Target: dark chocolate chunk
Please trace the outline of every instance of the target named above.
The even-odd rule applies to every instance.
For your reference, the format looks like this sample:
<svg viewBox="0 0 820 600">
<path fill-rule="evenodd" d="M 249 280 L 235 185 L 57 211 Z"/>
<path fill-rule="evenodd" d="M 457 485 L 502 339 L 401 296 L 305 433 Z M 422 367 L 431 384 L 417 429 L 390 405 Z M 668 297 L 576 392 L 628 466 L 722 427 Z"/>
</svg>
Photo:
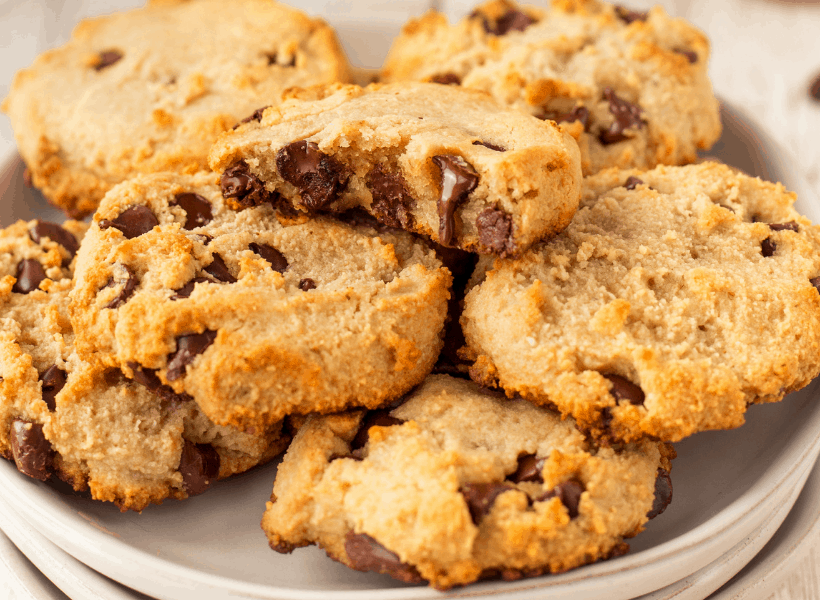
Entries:
<svg viewBox="0 0 820 600">
<path fill-rule="evenodd" d="M 503 15 L 494 21 L 492 21 L 485 16 L 475 13 L 470 16 L 481 16 L 484 28 L 488 33 L 499 36 L 505 35 L 511 31 L 523 31 L 537 21 L 525 13 L 516 9 L 510 9 Z"/>
<path fill-rule="evenodd" d="M 303 278 L 305 279 L 301 279 L 298 285 L 299 288 L 304 291 L 308 291 L 316 288 L 316 284 L 312 279 L 308 278 Z"/>
<path fill-rule="evenodd" d="M 613 397 L 618 401 L 624 400 L 634 405 L 640 406 L 644 404 L 645 400 L 645 395 L 641 388 L 628 380 L 620 376 L 612 374 L 604 374 L 603 377 L 610 381 L 612 385 L 610 392 Z"/>
<path fill-rule="evenodd" d="M 501 494 L 507 491 L 515 488 L 509 484 L 503 483 L 478 483 L 476 484 L 467 484 L 462 487 L 460 491 L 467 503 L 473 521 L 477 526 L 483 517 L 489 512 L 497 497 Z"/>
<path fill-rule="evenodd" d="M 351 451 L 361 450 L 366 445 L 369 438 L 369 432 L 370 428 L 375 426 L 388 427 L 405 422 L 400 419 L 390 416 L 390 409 L 380 409 L 368 411 L 362 420 L 356 434 L 350 444 Z"/>
<path fill-rule="evenodd" d="M 214 252 L 212 256 L 212 261 L 208 266 L 204 268 L 204 271 L 212 276 L 220 282 L 229 283 L 235 283 L 237 280 L 230 272 L 221 256 Z"/>
<path fill-rule="evenodd" d="M 787 230 L 795 232 L 799 232 L 799 228 L 797 223 L 793 221 L 783 223 L 772 223 L 768 224 L 770 229 L 774 231 L 780 231 Z"/>
<path fill-rule="evenodd" d="M 234 199 L 241 207 L 245 208 L 260 205 L 268 202 L 272 203 L 279 198 L 277 193 L 266 190 L 261 180 L 250 172 L 250 168 L 244 160 L 241 160 L 225 170 L 220 179 L 220 184 L 223 197 Z"/>
<path fill-rule="evenodd" d="M 686 57 L 690 64 L 695 64 L 698 60 L 698 56 L 696 52 L 684 49 L 675 49 L 674 51 Z"/>
<path fill-rule="evenodd" d="M 816 278 L 811 278 L 809 281 L 818 291 L 820 294 L 820 277 L 814 277 Z"/>
<path fill-rule="evenodd" d="M 518 457 L 518 467 L 516 471 L 507 478 L 515 483 L 526 482 L 543 482 L 542 473 L 546 458 L 537 458 L 535 454 L 527 454 Z"/>
<path fill-rule="evenodd" d="M 250 243 L 249 248 L 255 253 L 271 264 L 271 268 L 275 271 L 282 273 L 288 268 L 288 262 L 284 255 L 278 250 L 270 245 L 264 244 Z"/>
<path fill-rule="evenodd" d="M 567 509 L 571 520 L 577 517 L 581 494 L 585 491 L 583 484 L 575 480 L 569 480 L 558 485 L 550 491 L 535 499 L 536 502 L 545 501 L 557 496 Z"/>
<path fill-rule="evenodd" d="M 382 165 L 378 165 L 367 175 L 367 187 L 371 192 L 373 199 L 371 206 L 371 211 L 378 220 L 388 226 L 407 230 L 413 228 L 413 218 L 411 211 L 415 204 L 415 200 L 410 194 L 406 186 L 406 182 L 400 172 L 388 172 Z"/>
<path fill-rule="evenodd" d="M 398 556 L 386 548 L 369 535 L 347 532 L 345 540 L 345 551 L 352 567 L 360 571 L 373 571 L 381 574 L 385 574 L 405 583 L 420 583 L 424 581 L 414 567 L 401 562 Z"/>
<path fill-rule="evenodd" d="M 276 161 L 277 168 L 283 179 L 296 187 L 300 192 L 302 205 L 309 209 L 325 209 L 337 199 L 347 182 L 347 175 L 343 166 L 331 157 L 321 152 L 315 143 L 302 140 L 290 144 L 280 149 L 277 154 Z"/>
<path fill-rule="evenodd" d="M 220 466 L 220 456 L 210 444 L 195 444 L 185 439 L 178 469 L 183 478 L 183 484 L 188 496 L 193 496 L 201 493 L 211 487 L 218 477 Z"/>
<path fill-rule="evenodd" d="M 611 88 L 607 87 L 603 93 L 604 97 L 609 103 L 609 109 L 615 119 L 608 129 L 602 131 L 599 136 L 600 141 L 605 145 L 619 142 L 631 138 L 624 132 L 631 128 L 642 128 L 644 124 L 643 117 L 643 111 L 639 106 L 632 104 L 618 96 Z"/>
<path fill-rule="evenodd" d="M 19 471 L 28 476 L 45 482 L 50 477 L 53 458 L 53 450 L 49 441 L 45 438 L 42 425 L 33 423 L 19 419 L 14 419 L 11 424 L 9 437 L 13 458 Z"/>
<path fill-rule="evenodd" d="M 253 122 L 260 122 L 263 116 L 264 111 L 270 106 L 265 106 L 254 111 L 251 115 L 247 117 L 242 119 L 238 124 L 233 127 L 234 130 L 238 128 L 242 124 Z"/>
<path fill-rule="evenodd" d="M 817 101 L 820 101 L 820 75 L 819 73 L 811 83 L 809 87 L 809 93 L 810 97 Z"/>
<path fill-rule="evenodd" d="M 141 367 L 137 362 L 128 362 L 127 364 L 133 371 L 133 379 L 147 388 L 152 391 L 156 391 L 162 384 L 154 369 L 149 369 Z"/>
<path fill-rule="evenodd" d="M 445 85 L 461 85 L 461 78 L 457 75 L 453 73 L 445 73 L 431 77 L 430 81 L 434 83 Z"/>
<path fill-rule="evenodd" d="M 496 145 L 483 141 L 477 140 L 472 143 L 472 145 L 478 145 L 486 147 L 497 152 L 506 152 L 506 149 L 500 146 Z"/>
<path fill-rule="evenodd" d="M 547 119 L 555 121 L 556 123 L 581 121 L 585 130 L 587 130 L 589 125 L 590 111 L 585 107 L 581 106 L 577 106 L 567 113 L 563 113 L 549 112 L 545 113 L 542 119 Z"/>
<path fill-rule="evenodd" d="M 669 472 L 662 468 L 658 468 L 656 477 L 654 497 L 652 509 L 647 514 L 647 519 L 652 519 L 663 513 L 672 501 L 673 492 L 671 478 Z"/>
<path fill-rule="evenodd" d="M 511 216 L 500 209 L 488 208 L 479 213 L 476 219 L 476 225 L 480 244 L 492 252 L 501 256 L 502 258 L 515 253 L 517 248 L 513 238 L 513 225 Z"/>
<path fill-rule="evenodd" d="M 124 273 L 125 277 L 124 281 L 116 281 L 116 279 L 112 279 L 109 283 L 110 286 L 123 285 L 122 289 L 119 293 L 105 308 L 116 309 L 126 302 L 134 292 L 137 284 L 137 278 L 131 268 L 125 265 L 118 265 Z"/>
<path fill-rule="evenodd" d="M 16 293 L 27 294 L 38 289 L 41 282 L 47 278 L 42 266 L 36 259 L 24 259 L 18 263 L 16 273 L 17 280 L 11 290 Z"/>
<path fill-rule="evenodd" d="M 460 156 L 454 155 L 441 155 L 433 157 L 433 161 L 440 170 L 441 178 L 441 193 L 437 204 L 439 219 L 439 243 L 445 246 L 451 245 L 455 232 L 454 214 L 457 207 L 465 201 L 470 193 L 476 188 L 479 178 L 475 169 Z"/>
<path fill-rule="evenodd" d="M 212 221 L 213 218 L 210 201 L 199 195 L 194 193 L 183 193 L 175 196 L 174 200 L 171 205 L 180 207 L 185 211 L 187 216 L 184 228 L 189 230 L 206 225 Z"/>
<path fill-rule="evenodd" d="M 644 181 L 634 176 L 630 176 L 623 185 L 628 190 L 634 190 L 639 185 L 644 184 Z"/>
<path fill-rule="evenodd" d="M 104 219 L 99 222 L 100 229 L 104 230 L 112 227 L 121 231 L 127 239 L 132 239 L 151 231 L 159 222 L 151 209 L 143 205 L 137 205 L 127 209 L 113 220 Z"/>
<path fill-rule="evenodd" d="M 761 252 L 764 257 L 769 257 L 773 256 L 777 248 L 776 243 L 770 238 L 765 238 L 761 243 Z"/>
<path fill-rule="evenodd" d="M 196 277 L 177 290 L 174 290 L 175 294 L 169 299 L 174 300 L 189 298 L 195 288 L 195 284 L 200 283 L 208 283 L 211 281 L 209 279 L 202 277 Z"/>
<path fill-rule="evenodd" d="M 63 389 L 67 379 L 66 372 L 55 365 L 51 365 L 39 378 L 42 383 L 42 397 L 51 412 L 55 411 L 56 406 L 55 396 Z"/>
<path fill-rule="evenodd" d="M 169 381 L 174 381 L 184 376 L 185 372 L 185 367 L 193 361 L 195 357 L 205 351 L 213 342 L 217 335 L 217 331 L 207 330 L 199 334 L 193 334 L 177 337 L 177 348 L 175 352 L 169 355 L 168 359 L 166 376 Z"/>
<path fill-rule="evenodd" d="M 71 257 L 75 255 L 79 247 L 76 237 L 58 224 L 44 221 L 38 220 L 33 228 L 29 232 L 30 238 L 36 243 L 41 243 L 45 238 L 49 238 L 54 242 L 65 248 Z"/>
<path fill-rule="evenodd" d="M 99 53 L 97 62 L 94 67 L 96 71 L 100 71 L 108 67 L 113 65 L 122 59 L 124 55 L 123 53 L 117 50 L 107 50 Z"/>
<path fill-rule="evenodd" d="M 622 6 L 615 6 L 615 12 L 618 18 L 619 18 L 627 24 L 631 24 L 635 21 L 646 21 L 649 13 L 630 10 Z"/>
</svg>

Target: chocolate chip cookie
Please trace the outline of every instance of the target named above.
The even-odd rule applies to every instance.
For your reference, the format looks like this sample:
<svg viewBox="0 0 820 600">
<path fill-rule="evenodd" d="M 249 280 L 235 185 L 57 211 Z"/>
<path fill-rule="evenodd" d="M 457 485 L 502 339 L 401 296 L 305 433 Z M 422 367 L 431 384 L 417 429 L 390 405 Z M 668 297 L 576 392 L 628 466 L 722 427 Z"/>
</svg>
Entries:
<svg viewBox="0 0 820 600">
<path fill-rule="evenodd" d="M 578 204 L 581 174 L 577 144 L 552 122 L 542 122 L 521 112 L 506 108 L 479 92 L 430 84 L 406 83 L 363 87 L 335 85 L 294 92 L 281 105 L 258 113 L 247 123 L 220 138 L 210 153 L 210 166 L 221 174 L 222 194 L 238 209 L 279 198 L 306 212 L 338 212 L 361 206 L 385 225 L 419 233 L 445 246 L 505 256 L 517 255 L 532 244 L 565 228 Z"/>
<path fill-rule="evenodd" d="M 348 65 L 334 33 L 325 23 L 272 0 L 239 0 L 229 3 L 218 0 L 167 0 L 150 2 L 143 9 L 82 21 L 66 46 L 42 54 L 33 65 L 17 74 L 3 108 L 11 119 L 20 153 L 30 169 L 33 184 L 53 203 L 75 217 L 92 213 L 108 188 L 136 174 L 164 170 L 190 173 L 207 167 L 207 149 L 219 135 L 263 105 L 276 102 L 282 91 L 290 87 L 349 80 Z"/>
<path fill-rule="evenodd" d="M 647 520 L 661 513 L 671 501 L 670 460 L 675 456 L 671 446 L 646 440 L 614 447 L 599 447 L 556 413 L 521 400 L 508 400 L 471 382 L 438 375 L 430 377 L 398 406 L 376 411 L 356 411 L 309 418 L 297 434 L 279 470 L 262 524 L 273 550 L 288 553 L 301 546 L 317 543 L 333 558 L 353 568 L 387 574 L 406 583 L 428 582 L 439 590 L 494 576 L 511 579 L 564 571 L 603 558 L 620 555 L 629 548 L 622 540 L 641 532 Z"/>
<path fill-rule="evenodd" d="M 80 251 L 71 306 L 79 353 L 96 356 L 108 366 L 121 368 L 130 378 L 157 377 L 177 393 L 191 394 L 208 417 L 218 423 L 248 427 L 273 423 L 292 413 L 337 411 L 350 406 L 374 407 L 406 392 L 429 373 L 439 352 L 451 277 L 430 248 L 402 231 L 375 229 L 350 215 L 343 215 L 351 224 L 322 217 L 310 220 L 267 202 L 239 212 L 228 208 L 214 174 L 180 175 L 167 173 L 138 177 L 112 190 L 101 204 Z"/>
<path fill-rule="evenodd" d="M 685 167 L 660 167 L 648 172 L 608 170 L 585 180 L 582 206 L 565 232 L 516 261 L 498 261 L 482 282 L 468 293 L 461 321 L 474 363 L 471 376 L 539 404 L 552 405 L 597 437 L 626 440 L 650 436 L 673 442 L 702 430 L 740 427 L 749 404 L 775 401 L 804 386 L 820 372 L 820 242 L 818 228 L 792 208 L 796 196 L 777 185 L 752 178 L 721 164 L 704 163 Z"/>
<path fill-rule="evenodd" d="M 519 107 L 540 118 L 554 121 L 578 140 L 585 176 L 609 166 L 651 168 L 658 164 L 682 164 L 696 161 L 696 150 L 709 148 L 719 138 L 721 129 L 718 108 L 707 74 L 709 44 L 704 35 L 681 19 L 671 19 L 659 5 L 644 14 L 594 0 L 553 0 L 551 9 L 520 5 L 508 0 L 494 0 L 480 6 L 457 25 L 449 25 L 446 18 L 435 11 L 408 23 L 391 49 L 382 74 L 382 81 L 419 80 L 486 91 L 502 102 Z"/>
</svg>

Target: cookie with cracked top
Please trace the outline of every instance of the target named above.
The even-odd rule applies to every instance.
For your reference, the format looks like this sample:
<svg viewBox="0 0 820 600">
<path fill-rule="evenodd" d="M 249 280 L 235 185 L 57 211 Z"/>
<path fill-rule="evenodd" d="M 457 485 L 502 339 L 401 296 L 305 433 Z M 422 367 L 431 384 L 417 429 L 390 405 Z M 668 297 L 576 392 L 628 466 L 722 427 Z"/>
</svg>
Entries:
<svg viewBox="0 0 820 600">
<path fill-rule="evenodd" d="M 712 147 L 721 133 L 718 105 L 707 76 L 709 45 L 705 35 L 681 19 L 671 19 L 659 5 L 644 14 L 594 0 L 553 0 L 549 9 L 502 0 L 493 0 L 477 7 L 474 12 L 453 26 L 435 10 L 408 23 L 394 43 L 383 68 L 382 81 L 391 82 L 412 80 L 439 82 L 488 92 L 500 101 L 523 109 L 540 118 L 553 120 L 579 141 L 585 176 L 608 167 L 647 169 L 659 164 L 686 164 L 697 160 L 697 150 Z"/>
<path fill-rule="evenodd" d="M 669 445 L 648 440 L 612 447 L 598 446 L 557 413 L 521 400 L 508 400 L 469 381 L 438 375 L 430 377 L 398 405 L 375 411 L 356 411 L 309 418 L 298 432 L 279 470 L 262 523 L 272 549 L 283 552 L 318 543 L 331 557 L 355 569 L 386 574 L 408 583 L 427 582 L 440 590 L 486 578 L 514 579 L 562 571 L 622 553 L 628 548 L 623 539 L 639 534 L 648 520 L 663 511 L 671 500 L 670 462 L 675 452 Z"/>
<path fill-rule="evenodd" d="M 516 261 L 499 261 L 467 295 L 461 321 L 471 356 L 471 376 L 540 404 L 554 405 L 597 437 L 626 440 L 649 436 L 675 442 L 698 431 L 739 427 L 749 404 L 776 401 L 806 385 L 820 370 L 820 229 L 793 209 L 794 196 L 781 186 L 744 175 L 723 164 L 704 163 L 682 167 L 660 167 L 648 172 L 608 170 L 586 179 L 581 207 L 566 231 Z"/>
<path fill-rule="evenodd" d="M 250 122 L 221 137 L 210 153 L 211 168 L 220 173 L 223 195 L 237 209 L 265 202 L 271 194 L 305 212 L 338 212 L 360 206 L 384 225 L 418 233 L 444 246 L 505 256 L 518 255 L 536 241 L 555 234 L 565 227 L 577 207 L 581 174 L 578 149 L 573 139 L 555 125 L 502 106 L 481 92 L 425 83 L 406 83 L 365 87 L 334 85 L 294 91 L 281 105 L 263 111 L 260 121 Z"/>
<path fill-rule="evenodd" d="M 20 153 L 30 169 L 32 182 L 54 204 L 76 218 L 93 212 L 108 188 L 136 174 L 167 170 L 189 173 L 207 168 L 207 151 L 217 136 L 276 100 L 286 88 L 350 80 L 349 66 L 333 31 L 326 23 L 272 0 L 239 0 L 228 4 L 220 0 L 151 0 L 145 8 L 82 21 L 67 44 L 43 54 L 28 68 L 18 73 L 3 107 L 11 119 Z"/>
<path fill-rule="evenodd" d="M 421 381 L 431 369 L 439 352 L 451 277 L 430 248 L 407 233 L 319 217 L 308 220 L 274 208 L 275 200 L 239 212 L 229 209 L 211 172 L 188 176 L 166 173 L 138 177 L 113 189 L 101 204 L 79 253 L 71 310 L 80 355 L 93 356 L 135 378 L 147 371 L 176 392 L 190 394 L 209 418 L 220 424 L 254 427 L 278 421 L 288 414 L 335 411 L 352 406 L 374 407 L 402 394 Z"/>
</svg>

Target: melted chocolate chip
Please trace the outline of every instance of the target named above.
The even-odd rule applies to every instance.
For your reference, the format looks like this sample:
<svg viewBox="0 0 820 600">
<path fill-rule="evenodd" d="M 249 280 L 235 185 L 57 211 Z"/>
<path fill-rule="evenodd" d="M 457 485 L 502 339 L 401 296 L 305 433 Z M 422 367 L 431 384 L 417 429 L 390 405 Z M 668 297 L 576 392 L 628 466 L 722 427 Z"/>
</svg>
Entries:
<svg viewBox="0 0 820 600">
<path fill-rule="evenodd" d="M 66 372 L 55 365 L 51 365 L 39 378 L 42 383 L 42 397 L 51 412 L 55 411 L 56 403 L 55 397 L 64 387 L 67 379 Z"/>
<path fill-rule="evenodd" d="M 782 231 L 787 230 L 795 232 L 799 232 L 799 228 L 797 223 L 793 221 L 783 223 L 772 223 L 768 224 L 770 229 L 773 231 Z"/>
<path fill-rule="evenodd" d="M 628 190 L 634 190 L 639 185 L 644 184 L 644 181 L 634 176 L 630 176 L 623 185 Z"/>
<path fill-rule="evenodd" d="M 183 484 L 188 496 L 193 496 L 201 493 L 211 487 L 218 477 L 220 465 L 220 458 L 217 452 L 211 445 L 201 444 L 195 444 L 185 439 L 178 469 L 183 478 Z"/>
<path fill-rule="evenodd" d="M 134 292 L 137 284 L 137 279 L 131 268 L 125 265 L 118 265 L 120 270 L 124 272 L 126 280 L 118 282 L 113 278 L 109 283 L 110 286 L 122 284 L 123 285 L 122 289 L 116 297 L 108 304 L 106 308 L 115 309 L 126 303 Z"/>
<path fill-rule="evenodd" d="M 325 209 L 336 200 L 346 184 L 347 178 L 344 167 L 331 157 L 322 153 L 319 149 L 317 144 L 303 140 L 289 144 L 278 151 L 276 159 L 277 168 L 283 179 L 296 187 L 301 195 L 301 203 L 309 209 Z"/>
<path fill-rule="evenodd" d="M 144 386 L 151 391 L 155 391 L 160 388 L 162 384 L 154 369 L 149 369 L 141 367 L 137 362 L 128 362 L 127 364 L 133 371 L 133 379 Z"/>
<path fill-rule="evenodd" d="M 511 31 L 523 31 L 537 21 L 522 11 L 511 9 L 493 22 L 485 16 L 481 15 L 485 31 L 490 34 L 500 36 L 505 35 Z M 470 16 L 479 16 L 477 12 Z"/>
<path fill-rule="evenodd" d="M 220 184 L 223 198 L 233 198 L 240 207 L 246 208 L 270 202 L 273 203 L 278 200 L 278 194 L 267 191 L 259 178 L 251 173 L 248 165 L 243 159 L 224 171 L 220 179 Z"/>
<path fill-rule="evenodd" d="M 549 112 L 545 113 L 542 119 L 547 119 L 555 121 L 556 123 L 567 122 L 572 122 L 579 121 L 583 124 L 584 130 L 587 130 L 589 125 L 590 113 L 586 107 L 581 106 L 577 106 L 567 113 L 561 113 Z"/>
<path fill-rule="evenodd" d="M 214 252 L 212 256 L 213 259 L 209 266 L 204 268 L 204 271 L 212 276 L 219 281 L 225 283 L 234 283 L 238 280 L 232 276 L 221 256 Z"/>
<path fill-rule="evenodd" d="M 472 141 L 472 145 L 479 145 L 488 148 L 497 152 L 506 152 L 506 149 L 500 146 L 489 143 L 482 141 L 478 140 L 473 142 Z"/>
<path fill-rule="evenodd" d="M 446 73 L 431 77 L 430 81 L 434 83 L 445 85 L 461 85 L 461 78 L 457 75 L 453 73 Z"/>
<path fill-rule="evenodd" d="M 99 53 L 97 62 L 94 68 L 96 71 L 100 71 L 108 67 L 113 65 L 122 59 L 124 55 L 123 53 L 117 50 L 108 50 Z"/>
<path fill-rule="evenodd" d="M 535 454 L 527 454 L 519 457 L 518 462 L 518 469 L 507 478 L 515 483 L 526 482 L 543 482 L 542 476 L 542 472 L 546 459 L 544 458 L 537 458 Z"/>
<path fill-rule="evenodd" d="M 811 98 L 817 101 L 820 101 L 820 74 L 818 74 L 812 82 L 809 87 L 809 94 Z"/>
<path fill-rule="evenodd" d="M 196 277 L 175 291 L 175 295 L 170 298 L 172 300 L 176 300 L 180 299 L 189 298 L 195 288 L 195 284 L 200 283 L 208 283 L 211 281 L 209 279 L 202 277 Z"/>
<path fill-rule="evenodd" d="M 769 257 L 773 256 L 777 248 L 776 243 L 770 238 L 765 238 L 761 243 L 761 252 L 764 257 Z"/>
<path fill-rule="evenodd" d="M 685 49 L 675 49 L 674 51 L 686 57 L 690 64 L 695 64 L 698 60 L 698 55 L 694 51 L 690 51 Z"/>
<path fill-rule="evenodd" d="M 352 567 L 360 571 L 372 571 L 390 576 L 405 583 L 420 583 L 424 581 L 414 567 L 401 562 L 397 555 L 383 546 L 368 534 L 356 534 L 352 532 L 347 532 L 345 540 L 345 551 Z"/>
<path fill-rule="evenodd" d="M 644 124 L 642 116 L 643 112 L 639 106 L 632 104 L 618 96 L 610 87 L 604 89 L 604 97 L 609 103 L 609 110 L 614 115 L 614 120 L 610 127 L 600 133 L 599 138 L 602 144 L 606 145 L 619 142 L 631 138 L 624 132 L 631 128 L 642 128 Z"/>
<path fill-rule="evenodd" d="M 369 410 L 362 420 L 356 434 L 350 444 L 351 452 L 360 451 L 366 445 L 369 438 L 369 432 L 370 428 L 375 426 L 388 427 L 395 425 L 402 424 L 403 420 L 390 416 L 390 409 Z"/>
<path fill-rule="evenodd" d="M 71 257 L 75 255 L 79 247 L 76 237 L 58 224 L 44 221 L 38 220 L 35 225 L 29 232 L 30 237 L 34 242 L 40 244 L 46 237 L 65 248 Z"/>
<path fill-rule="evenodd" d="M 455 232 L 454 214 L 457 207 L 465 201 L 470 193 L 476 188 L 479 178 L 475 169 L 460 156 L 452 155 L 441 155 L 432 157 L 434 162 L 440 170 L 441 178 L 441 193 L 437 204 L 439 219 L 439 243 L 446 246 L 451 245 Z"/>
<path fill-rule="evenodd" d="M 43 434 L 43 426 L 19 419 L 12 420 L 9 436 L 13 458 L 19 471 L 28 476 L 41 481 L 45 481 L 50 478 L 53 456 L 53 450 L 50 443 Z"/>
<path fill-rule="evenodd" d="M 479 483 L 477 484 L 467 484 L 462 487 L 460 491 L 467 503 L 473 521 L 477 526 L 484 516 L 491 510 L 492 506 L 499 495 L 507 491 L 515 488 L 509 484 L 501 483 Z"/>
<path fill-rule="evenodd" d="M 288 261 L 282 253 L 274 247 L 264 244 L 250 243 L 249 248 L 255 253 L 271 264 L 271 268 L 276 272 L 283 273 L 288 267 Z"/>
<path fill-rule="evenodd" d="M 177 348 L 175 352 L 169 355 L 168 359 L 166 376 L 169 381 L 175 381 L 185 375 L 185 367 L 193 361 L 195 357 L 205 351 L 213 342 L 217 335 L 217 331 L 205 330 L 203 333 L 180 336 L 177 340 Z"/>
<path fill-rule="evenodd" d="M 546 501 L 557 496 L 563 505 L 567 508 L 570 518 L 573 519 L 578 516 L 578 509 L 581 496 L 584 491 L 584 486 L 579 482 L 575 480 L 569 480 L 558 485 L 550 491 L 535 499 L 536 502 Z"/>
<path fill-rule="evenodd" d="M 194 193 L 183 193 L 175 196 L 174 200 L 171 205 L 180 207 L 185 211 L 187 216 L 184 228 L 189 230 L 206 225 L 212 221 L 213 218 L 210 201 L 199 195 Z"/>
<path fill-rule="evenodd" d="M 121 231 L 127 239 L 132 239 L 151 231 L 159 223 L 155 215 L 147 206 L 141 205 L 137 205 L 127 209 L 113 220 L 104 219 L 99 222 L 100 229 L 105 230 L 112 227 Z"/>
<path fill-rule="evenodd" d="M 673 492 L 671 478 L 669 472 L 662 468 L 658 468 L 656 477 L 654 497 L 652 509 L 647 514 L 647 519 L 652 519 L 663 513 L 672 501 Z"/>
<path fill-rule="evenodd" d="M 476 225 L 480 244 L 494 253 L 504 257 L 515 253 L 517 248 L 513 238 L 513 225 L 511 216 L 499 209 L 493 208 L 488 208 L 479 213 L 476 219 Z"/>
<path fill-rule="evenodd" d="M 316 284 L 311 278 L 306 278 L 299 281 L 298 287 L 303 291 L 308 291 L 316 288 Z"/>
<path fill-rule="evenodd" d="M 40 263 L 34 259 L 24 259 L 18 263 L 16 273 L 17 280 L 11 290 L 16 293 L 27 294 L 38 289 L 41 282 L 47 278 L 45 273 Z"/>
<path fill-rule="evenodd" d="M 612 383 L 612 387 L 609 393 L 618 401 L 624 400 L 629 402 L 630 404 L 639 406 L 644 404 L 645 400 L 645 395 L 641 388 L 628 380 L 620 376 L 612 374 L 604 374 L 603 376 Z"/>
<path fill-rule="evenodd" d="M 630 24 L 636 21 L 646 21 L 649 13 L 630 10 L 622 6 L 615 6 L 615 12 L 618 18 L 619 18 L 627 24 Z"/>
<path fill-rule="evenodd" d="M 413 225 L 413 218 L 411 211 L 415 204 L 415 200 L 410 194 L 406 186 L 406 182 L 400 172 L 388 172 L 382 165 L 378 165 L 367 175 L 367 187 L 371 192 L 373 199 L 371 206 L 371 210 L 376 218 L 381 222 L 390 227 L 405 229 L 411 229 Z"/>
<path fill-rule="evenodd" d="M 251 115 L 247 117 L 242 119 L 237 125 L 233 127 L 234 130 L 238 128 L 240 124 L 246 124 L 252 122 L 261 122 L 264 111 L 270 106 L 265 106 L 254 111 Z"/>
</svg>

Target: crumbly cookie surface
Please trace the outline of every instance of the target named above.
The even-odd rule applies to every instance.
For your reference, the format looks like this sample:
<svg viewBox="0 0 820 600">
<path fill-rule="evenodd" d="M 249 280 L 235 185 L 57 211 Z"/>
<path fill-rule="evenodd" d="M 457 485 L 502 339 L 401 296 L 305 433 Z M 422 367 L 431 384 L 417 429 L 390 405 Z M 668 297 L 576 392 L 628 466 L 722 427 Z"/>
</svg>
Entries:
<svg viewBox="0 0 820 600">
<path fill-rule="evenodd" d="M 219 0 L 153 0 L 143 9 L 83 21 L 65 46 L 47 52 L 16 76 L 4 107 L 13 124 L 20 153 L 30 169 L 33 183 L 53 203 L 75 217 L 92 213 L 107 190 L 134 174 L 166 170 L 190 173 L 207 168 L 207 150 L 219 135 L 263 105 L 274 103 L 286 88 L 349 80 L 348 65 L 334 33 L 325 23 L 272 0 L 240 0 L 230 3 Z"/>
<path fill-rule="evenodd" d="M 820 240 L 817 227 L 791 207 L 796 197 L 781 186 L 752 178 L 723 165 L 706 163 L 684 167 L 660 167 L 648 172 L 610 170 L 586 179 L 581 208 L 565 232 L 516 261 L 497 261 L 482 283 L 468 293 L 461 322 L 471 353 L 473 377 L 539 403 L 553 405 L 595 436 L 629 440 L 648 435 L 672 442 L 701 430 L 734 428 L 742 424 L 748 404 L 775 401 L 807 384 L 820 370 Z"/>
<path fill-rule="evenodd" d="M 451 277 L 430 248 L 404 232 L 381 230 L 320 217 L 310 220 L 263 205 L 237 212 L 226 206 L 214 174 L 191 175 L 159 174 L 139 177 L 112 189 L 99 208 L 79 255 L 71 308 L 80 355 L 95 355 L 108 365 L 121 367 L 130 378 L 151 372 L 177 392 L 192 395 L 208 417 L 218 423 L 246 427 L 275 422 L 292 413 L 338 411 L 350 406 L 374 407 L 406 392 L 429 372 L 439 352 Z"/>
<path fill-rule="evenodd" d="M 643 14 L 593 0 L 553 0 L 550 10 L 503 0 L 494 0 L 478 7 L 471 15 L 451 27 L 443 15 L 433 12 L 408 23 L 391 49 L 382 74 L 382 81 L 418 80 L 438 82 L 486 91 L 502 102 L 518 107 L 544 119 L 553 119 L 578 140 L 585 176 L 608 167 L 651 168 L 658 164 L 683 164 L 696 161 L 698 149 L 709 148 L 719 138 L 721 129 L 718 107 L 707 74 L 709 43 L 703 34 L 681 19 L 671 19 L 660 5 Z"/>
<path fill-rule="evenodd" d="M 282 198 L 305 211 L 341 211 L 361 206 L 385 225 L 419 233 L 443 245 L 481 253 L 516 255 L 537 241 L 563 230 L 578 205 L 581 174 L 577 144 L 552 122 L 541 122 L 519 111 L 507 108 L 481 92 L 431 84 L 406 82 L 392 85 L 373 85 L 366 87 L 333 85 L 292 92 L 282 104 L 259 113 L 258 118 L 221 137 L 210 153 L 210 166 L 221 174 L 222 191 L 237 209 L 265 201 L 270 196 Z"/>
<path fill-rule="evenodd" d="M 616 448 L 595 446 L 557 413 L 483 389 L 468 381 L 438 375 L 430 377 L 397 408 L 375 411 L 357 411 L 309 418 L 298 432 L 280 467 L 262 524 L 273 550 L 287 553 L 300 546 L 317 543 L 333 558 L 355 569 L 385 573 L 406 582 L 426 581 L 441 590 L 489 577 L 515 578 L 562 571 L 626 551 L 623 539 L 639 533 L 648 519 L 662 511 L 671 499 L 670 461 L 674 453 L 667 445 L 646 440 Z"/>
<path fill-rule="evenodd" d="M 5 261 L 0 266 L 0 396 L 0 455 L 15 462 L 20 472 L 43 481 L 54 475 L 70 483 L 77 490 L 89 490 L 93 498 L 116 503 L 122 509 L 138 510 L 169 497 L 184 498 L 207 489 L 214 480 L 249 469 L 283 451 L 287 439 L 280 434 L 281 424 L 251 434 L 212 424 L 191 400 L 160 386 L 158 381 L 145 380 L 142 385 L 125 379 L 119 371 L 79 359 L 74 350 L 74 337 L 68 314 L 71 268 L 70 256 L 88 226 L 70 221 L 62 225 L 34 221 L 20 222 L 0 232 L 0 248 Z M 21 272 L 14 262 L 36 261 L 49 276 L 34 284 L 32 265 Z"/>
</svg>

